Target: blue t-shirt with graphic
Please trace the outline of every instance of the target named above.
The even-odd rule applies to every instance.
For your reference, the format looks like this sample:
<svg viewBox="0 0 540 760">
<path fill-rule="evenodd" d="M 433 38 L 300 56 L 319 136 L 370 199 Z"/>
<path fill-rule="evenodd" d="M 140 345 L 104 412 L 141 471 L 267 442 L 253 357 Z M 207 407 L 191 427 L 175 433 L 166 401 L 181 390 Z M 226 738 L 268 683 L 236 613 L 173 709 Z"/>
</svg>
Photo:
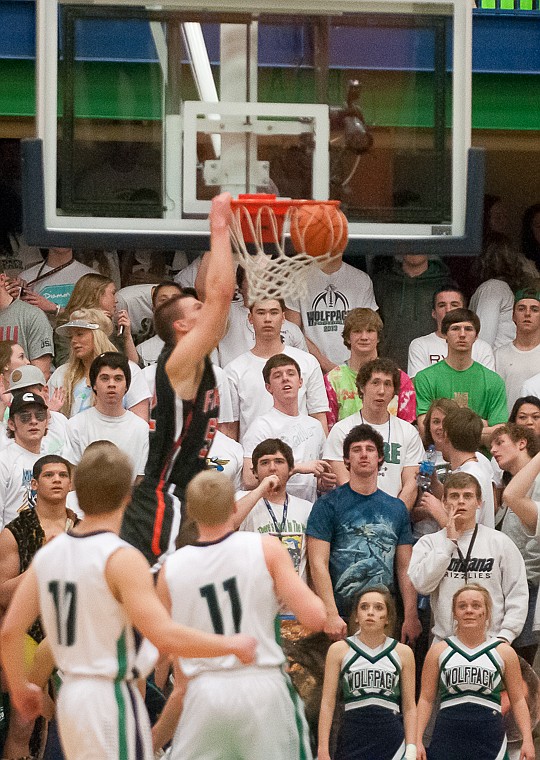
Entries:
<svg viewBox="0 0 540 760">
<path fill-rule="evenodd" d="M 367 496 L 353 491 L 347 483 L 322 496 L 314 504 L 307 523 L 306 534 L 320 540 L 330 543 L 329 569 L 336 603 L 340 615 L 346 616 L 350 614 L 353 600 L 364 589 L 370 586 L 382 584 L 392 590 L 394 585 L 394 561 L 396 546 L 404 544 L 413 544 L 409 513 L 402 501 L 379 490 Z"/>
</svg>

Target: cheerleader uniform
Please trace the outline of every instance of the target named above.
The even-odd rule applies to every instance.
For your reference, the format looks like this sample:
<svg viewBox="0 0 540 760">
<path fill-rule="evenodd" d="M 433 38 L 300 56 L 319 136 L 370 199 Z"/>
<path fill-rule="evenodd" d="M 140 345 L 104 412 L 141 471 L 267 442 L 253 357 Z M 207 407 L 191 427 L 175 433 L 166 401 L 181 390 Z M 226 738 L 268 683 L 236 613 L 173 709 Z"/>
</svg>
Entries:
<svg viewBox="0 0 540 760">
<path fill-rule="evenodd" d="M 448 646 L 441 654 L 439 660 L 439 694 L 441 702 L 430 746 L 427 751 L 428 760 L 509 760 L 506 748 L 507 743 L 501 710 L 501 692 L 504 688 L 504 662 L 496 650 L 501 641 L 497 639 L 491 639 L 470 650 L 456 637 L 445 638 Z"/>
<path fill-rule="evenodd" d="M 346 639 L 349 649 L 342 662 L 340 680 L 344 705 L 343 721 L 338 736 L 335 760 L 403 760 L 405 753 L 405 746 L 403 722 L 400 712 L 400 683 L 402 664 L 396 649 L 397 641 L 387 637 L 382 645 L 374 649 L 369 648 L 355 635 Z"/>
</svg>

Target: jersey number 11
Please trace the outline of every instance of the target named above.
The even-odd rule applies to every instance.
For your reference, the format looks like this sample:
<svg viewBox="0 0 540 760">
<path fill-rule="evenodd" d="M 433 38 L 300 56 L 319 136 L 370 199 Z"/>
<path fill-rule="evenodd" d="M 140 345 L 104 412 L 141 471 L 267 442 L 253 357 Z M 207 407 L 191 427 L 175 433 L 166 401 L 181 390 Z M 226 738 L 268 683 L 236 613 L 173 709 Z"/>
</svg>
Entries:
<svg viewBox="0 0 540 760">
<path fill-rule="evenodd" d="M 220 634 L 225 634 L 222 614 L 217 597 L 216 588 L 214 584 L 209 584 L 200 588 L 200 595 L 206 599 L 209 609 L 211 620 L 215 633 Z M 236 577 L 231 577 L 223 582 L 222 586 L 225 592 L 229 595 L 230 599 L 234 629 L 235 633 L 239 633 L 241 624 L 242 612 L 240 597 L 238 591 Z"/>
</svg>

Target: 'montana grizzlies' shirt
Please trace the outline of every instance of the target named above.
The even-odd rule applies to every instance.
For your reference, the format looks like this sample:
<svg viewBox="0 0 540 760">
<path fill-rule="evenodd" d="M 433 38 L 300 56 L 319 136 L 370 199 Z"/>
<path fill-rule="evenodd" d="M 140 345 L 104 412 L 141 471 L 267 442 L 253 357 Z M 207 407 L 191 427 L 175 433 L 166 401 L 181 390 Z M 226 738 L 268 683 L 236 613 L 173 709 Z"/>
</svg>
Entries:
<svg viewBox="0 0 540 760">
<path fill-rule="evenodd" d="M 488 635 L 500 637 L 512 642 L 520 633 L 525 622 L 528 606 L 528 589 L 524 561 L 517 547 L 507 536 L 491 528 L 479 524 L 476 536 L 472 542 L 474 531 L 466 531 L 455 543 L 446 537 L 446 529 L 421 537 L 414 546 L 408 572 L 410 578 L 418 593 L 430 595 L 434 621 L 433 632 L 437 641 L 453 635 L 453 619 L 451 605 L 453 594 L 467 582 L 480 584 L 490 592 L 493 605 L 491 624 Z"/>
</svg>

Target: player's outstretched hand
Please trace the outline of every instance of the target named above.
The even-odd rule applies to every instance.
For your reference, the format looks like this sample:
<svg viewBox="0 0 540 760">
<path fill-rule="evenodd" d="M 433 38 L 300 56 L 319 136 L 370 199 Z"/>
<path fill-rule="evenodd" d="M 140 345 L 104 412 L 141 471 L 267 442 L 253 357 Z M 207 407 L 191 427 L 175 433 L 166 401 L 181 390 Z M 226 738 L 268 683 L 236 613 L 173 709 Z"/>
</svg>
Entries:
<svg viewBox="0 0 540 760">
<path fill-rule="evenodd" d="M 43 707 L 43 693 L 39 686 L 28 681 L 20 690 L 11 694 L 12 701 L 15 707 L 23 719 L 29 722 L 34 720 L 41 715 Z"/>
<path fill-rule="evenodd" d="M 222 229 L 228 226 L 231 218 L 231 196 L 229 192 L 225 192 L 220 194 L 212 199 L 211 209 L 209 217 L 211 228 L 215 230 L 220 228 Z"/>
<path fill-rule="evenodd" d="M 254 662 L 257 648 L 257 640 L 254 638 L 245 634 L 237 634 L 232 637 L 233 652 L 240 661 L 244 664 L 250 664 Z"/>
</svg>

